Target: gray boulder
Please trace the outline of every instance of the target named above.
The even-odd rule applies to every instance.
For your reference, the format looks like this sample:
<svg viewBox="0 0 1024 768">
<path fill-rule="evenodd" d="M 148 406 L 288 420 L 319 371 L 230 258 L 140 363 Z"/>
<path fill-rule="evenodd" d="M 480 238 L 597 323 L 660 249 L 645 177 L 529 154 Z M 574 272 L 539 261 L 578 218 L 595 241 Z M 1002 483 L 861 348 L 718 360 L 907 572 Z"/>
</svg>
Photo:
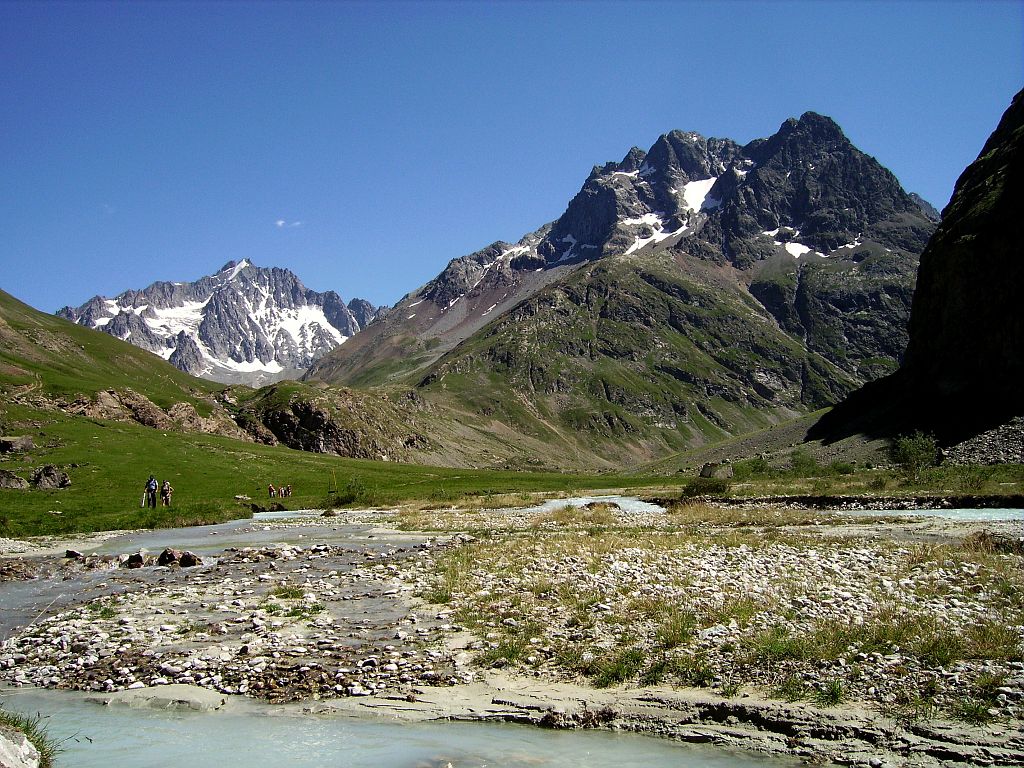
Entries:
<svg viewBox="0 0 1024 768">
<path fill-rule="evenodd" d="M 50 489 L 61 489 L 71 486 L 71 480 L 67 473 L 53 465 L 46 465 L 35 470 L 32 476 L 32 483 L 36 488 L 45 490 Z"/>
<path fill-rule="evenodd" d="M 15 729 L 0 725 L 0 766 L 12 768 L 38 768 L 41 761 L 41 756 L 36 748 L 23 733 Z"/>
<path fill-rule="evenodd" d="M 0 437 L 0 453 L 8 453 L 29 451 L 34 449 L 34 442 L 31 436 L 26 435 L 24 436 L 10 436 Z"/>
<path fill-rule="evenodd" d="M 7 470 L 0 470 L 0 489 L 10 489 L 21 490 L 29 487 L 29 483 L 23 478 Z"/>
</svg>

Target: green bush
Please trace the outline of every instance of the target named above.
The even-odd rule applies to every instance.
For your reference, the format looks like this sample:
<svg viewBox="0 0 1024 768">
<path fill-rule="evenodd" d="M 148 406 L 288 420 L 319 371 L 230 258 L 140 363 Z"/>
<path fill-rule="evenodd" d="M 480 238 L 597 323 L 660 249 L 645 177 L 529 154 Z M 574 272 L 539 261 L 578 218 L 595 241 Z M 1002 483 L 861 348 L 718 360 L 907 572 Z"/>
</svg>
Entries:
<svg viewBox="0 0 1024 768">
<path fill-rule="evenodd" d="M 809 451 L 803 448 L 795 448 L 790 456 L 790 468 L 792 473 L 797 476 L 804 477 L 812 477 L 817 476 L 823 473 L 823 468 Z"/>
<path fill-rule="evenodd" d="M 744 480 L 757 477 L 768 477 L 773 473 L 773 469 L 768 461 L 762 457 L 756 457 L 748 459 L 742 460 L 733 463 L 734 480 Z"/>
<path fill-rule="evenodd" d="M 682 488 L 682 497 L 692 497 L 714 495 L 723 495 L 728 492 L 730 485 L 728 481 L 722 478 L 715 478 L 697 477 L 692 479 Z"/>
<path fill-rule="evenodd" d="M 917 431 L 912 434 L 898 437 L 894 440 L 889 450 L 890 459 L 894 463 L 909 482 L 917 482 L 924 470 L 938 464 L 940 457 L 939 449 L 934 436 Z"/>
</svg>

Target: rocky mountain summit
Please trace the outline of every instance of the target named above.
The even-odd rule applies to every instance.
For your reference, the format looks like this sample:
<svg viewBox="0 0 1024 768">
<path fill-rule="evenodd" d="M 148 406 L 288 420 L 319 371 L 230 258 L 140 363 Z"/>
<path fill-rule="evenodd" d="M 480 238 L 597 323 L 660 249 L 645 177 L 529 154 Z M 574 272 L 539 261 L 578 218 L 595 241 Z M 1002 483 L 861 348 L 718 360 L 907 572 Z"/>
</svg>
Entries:
<svg viewBox="0 0 1024 768">
<path fill-rule="evenodd" d="M 73 322 L 103 331 L 159 355 L 187 373 L 226 383 L 262 384 L 286 378 L 296 378 L 318 358 L 343 342 L 374 320 L 381 310 L 359 298 L 346 304 L 337 293 L 310 291 L 291 270 L 258 267 L 247 260 L 228 262 L 215 274 L 193 282 L 157 282 L 140 291 L 128 290 L 112 299 L 97 295 L 78 308 L 64 307 L 57 314 Z"/>
<path fill-rule="evenodd" d="M 833 120 L 812 112 L 785 121 L 775 135 L 745 144 L 676 131 L 660 136 L 647 152 L 634 146 L 621 161 L 595 166 L 561 217 L 513 244 L 498 242 L 450 262 L 438 277 L 408 295 L 382 321 L 316 362 L 308 377 L 347 384 L 406 383 L 459 402 L 479 414 L 577 433 L 582 429 L 659 442 L 698 441 L 753 428 L 837 401 L 856 386 L 895 370 L 907 341 L 906 329 L 919 254 L 936 226 L 925 206 L 904 191 L 892 173 L 853 146 Z"/>
</svg>

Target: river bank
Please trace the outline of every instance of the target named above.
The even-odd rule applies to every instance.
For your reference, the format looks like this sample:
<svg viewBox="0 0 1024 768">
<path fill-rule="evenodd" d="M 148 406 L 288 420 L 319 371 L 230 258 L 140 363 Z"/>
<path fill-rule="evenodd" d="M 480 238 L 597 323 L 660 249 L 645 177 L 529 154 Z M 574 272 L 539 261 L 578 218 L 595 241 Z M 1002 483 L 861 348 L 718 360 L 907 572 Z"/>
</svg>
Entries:
<svg viewBox="0 0 1024 768">
<path fill-rule="evenodd" d="M 591 507 L 568 511 L 556 504 L 533 510 L 429 510 L 353 513 L 343 518 L 349 529 L 322 519 L 250 522 L 248 534 L 294 542 L 234 547 L 202 558 L 202 566 L 121 568 L 123 552 L 78 557 L 21 557 L 39 576 L 71 585 L 76 604 L 23 628 L 0 649 L 0 674 L 8 684 L 89 690 L 99 695 L 145 696 L 181 685 L 280 702 L 301 701 L 314 710 L 414 718 L 508 720 L 557 727 L 617 728 L 830 763 L 939 765 L 961 762 L 1019 765 L 1024 668 L 1021 662 L 1020 555 L 999 548 L 1022 534 L 1020 522 L 894 521 L 785 511 L 655 510 L 581 499 Z M 952 719 L 958 702 L 975 702 L 974 721 Z"/>
</svg>

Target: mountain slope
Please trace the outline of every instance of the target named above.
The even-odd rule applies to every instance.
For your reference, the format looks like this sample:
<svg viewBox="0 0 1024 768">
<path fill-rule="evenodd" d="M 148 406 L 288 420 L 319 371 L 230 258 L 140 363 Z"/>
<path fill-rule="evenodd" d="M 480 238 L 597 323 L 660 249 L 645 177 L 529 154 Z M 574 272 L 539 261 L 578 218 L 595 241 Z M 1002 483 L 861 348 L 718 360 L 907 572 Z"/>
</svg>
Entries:
<svg viewBox="0 0 1024 768">
<path fill-rule="evenodd" d="M 486 415 L 511 409 L 524 429 L 552 429 L 573 442 L 628 436 L 638 453 L 732 434 L 834 402 L 862 383 L 894 370 L 904 347 L 917 258 L 934 225 L 888 170 L 854 147 L 832 120 L 809 112 L 797 120 L 787 120 L 774 136 L 744 145 L 677 131 L 664 135 L 646 152 L 633 147 L 621 162 L 595 167 L 561 218 L 512 245 L 500 242 L 450 263 L 437 278 L 404 298 L 387 317 L 313 365 L 309 378 L 353 384 L 407 382 L 445 403 Z"/>
<path fill-rule="evenodd" d="M 225 383 L 240 382 L 256 384 L 299 376 L 316 358 L 349 339 L 380 312 L 366 301 L 356 299 L 346 305 L 334 291 L 320 293 L 307 289 L 290 270 L 257 267 L 247 260 L 227 263 L 217 274 L 189 283 L 157 282 L 140 291 L 127 291 L 112 299 L 96 296 L 78 308 L 65 307 L 57 314 L 81 325 L 96 328 L 163 357 L 185 372 Z"/>
<path fill-rule="evenodd" d="M 1024 206 L 1024 91 L 1017 94 L 975 162 L 961 174 L 938 229 L 921 255 L 920 272 L 910 320 L 910 337 L 904 362 L 897 373 L 863 388 L 823 419 L 810 431 L 810 437 L 834 440 L 854 432 L 889 436 L 915 428 L 935 433 L 943 443 L 952 444 L 1005 423 L 1024 412 L 1021 383 L 1024 372 L 1024 318 L 1019 308 L 1024 283 L 1024 269 L 1019 234 L 1019 215 Z"/>
</svg>

